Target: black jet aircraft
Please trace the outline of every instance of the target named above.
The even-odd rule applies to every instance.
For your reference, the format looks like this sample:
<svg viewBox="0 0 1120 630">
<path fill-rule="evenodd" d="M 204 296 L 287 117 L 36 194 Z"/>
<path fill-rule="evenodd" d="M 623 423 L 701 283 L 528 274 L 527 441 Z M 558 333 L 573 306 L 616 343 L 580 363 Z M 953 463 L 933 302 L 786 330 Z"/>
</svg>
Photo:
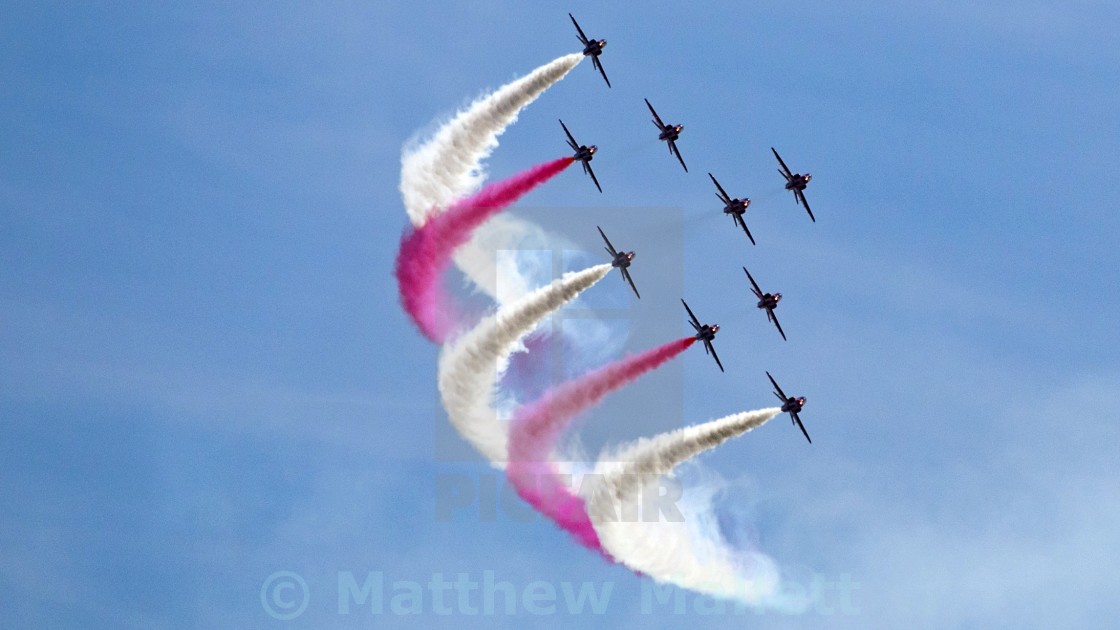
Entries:
<svg viewBox="0 0 1120 630">
<path fill-rule="evenodd" d="M 629 283 L 636 296 L 640 299 L 640 295 L 637 290 L 628 269 L 635 255 L 634 251 L 626 252 L 620 252 L 615 249 L 600 227 L 596 226 L 606 244 L 605 248 L 613 258 L 612 266 L 619 269 L 625 281 Z"/>
<path fill-rule="evenodd" d="M 732 216 L 734 223 L 740 226 L 744 231 L 752 243 L 756 244 L 744 221 L 744 215 L 751 202 L 749 198 L 738 198 L 732 199 L 725 191 L 713 175 L 710 172 L 709 175 L 718 190 L 717 196 L 724 204 L 724 213 Z"/>
<path fill-rule="evenodd" d="M 816 222 L 808 203 L 804 195 L 804 191 L 812 177 L 810 173 L 801 174 L 799 173 L 792 173 L 788 167 L 772 146 L 772 151 L 777 159 L 781 167 L 778 171 L 782 174 L 786 181 L 785 189 L 794 192 L 796 202 L 804 206 L 811 219 Z"/>
<path fill-rule="evenodd" d="M 600 72 L 609 88 L 611 87 L 600 60 L 599 57 L 607 43 L 606 40 L 590 40 L 584 33 L 573 16 L 569 13 L 570 18 L 577 30 L 578 34 L 578 38 L 584 46 L 583 53 L 584 56 L 591 56 L 594 68 Z"/>
<path fill-rule="evenodd" d="M 781 410 L 790 414 L 792 422 L 800 428 L 810 444 L 811 440 L 798 415 L 806 402 L 806 397 L 787 397 L 770 374 L 766 372 L 768 377 L 775 388 L 774 395 L 778 397 L 782 402 Z"/>
<path fill-rule="evenodd" d="M 653 123 L 659 128 L 659 140 L 667 141 L 670 153 L 676 156 L 686 173 L 687 168 L 675 143 L 683 129 L 683 125 L 678 124 L 674 125 L 668 125 L 663 122 L 647 99 L 645 99 L 646 104 L 653 116 Z"/>
<path fill-rule="evenodd" d="M 720 328 L 718 324 L 713 325 L 701 324 L 683 299 L 681 301 L 689 315 L 690 319 L 689 324 L 696 330 L 695 338 L 703 342 L 706 352 L 712 356 L 722 373 L 724 369 L 712 344 L 712 342 Z"/>
<path fill-rule="evenodd" d="M 581 161 L 584 172 L 590 175 L 598 190 L 602 192 L 601 187 L 589 164 L 597 150 L 596 146 L 579 145 L 575 140 L 562 121 L 559 121 L 567 136 L 568 145 L 576 152 L 573 156 L 575 160 Z"/>
<path fill-rule="evenodd" d="M 752 287 L 752 291 L 758 300 L 757 304 L 757 308 L 765 310 L 769 321 L 773 322 L 784 340 L 787 339 L 774 313 L 774 311 L 782 297 L 781 293 L 763 293 L 747 269 L 744 266 L 743 269 L 751 283 Z"/>
</svg>

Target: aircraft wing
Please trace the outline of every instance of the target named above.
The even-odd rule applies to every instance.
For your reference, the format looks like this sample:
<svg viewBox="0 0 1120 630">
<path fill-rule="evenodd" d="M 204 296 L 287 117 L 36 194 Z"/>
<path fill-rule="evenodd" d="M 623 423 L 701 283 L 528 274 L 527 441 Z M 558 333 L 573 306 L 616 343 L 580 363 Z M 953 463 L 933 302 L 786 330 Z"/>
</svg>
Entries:
<svg viewBox="0 0 1120 630">
<path fill-rule="evenodd" d="M 758 298 L 761 299 L 763 294 L 760 288 L 749 272 L 745 267 L 742 267 L 748 278 L 752 286 L 753 291 Z"/>
<path fill-rule="evenodd" d="M 748 237 L 752 243 L 752 245 L 756 245 L 756 243 L 748 228 L 742 215 L 736 215 L 735 218 L 736 222 L 741 226 Z"/>
<path fill-rule="evenodd" d="M 699 321 L 687 304 L 683 299 L 681 299 L 682 303 L 686 309 L 688 313 L 691 320 L 689 324 L 692 324 L 694 328 L 698 330 L 701 325 Z"/>
<path fill-rule="evenodd" d="M 588 162 L 583 162 L 584 167 L 586 171 L 591 177 L 599 192 L 602 193 L 601 187 L 592 169 L 592 168 Z"/>
<path fill-rule="evenodd" d="M 774 309 L 767 309 L 767 313 L 770 320 L 771 319 L 777 328 L 783 339 L 788 341 L 773 310 Z"/>
<path fill-rule="evenodd" d="M 783 170 L 783 175 L 785 175 L 787 180 L 792 177 L 792 172 L 784 162 L 780 156 L 772 146 L 772 151 L 775 156 L 780 164 Z"/>
<path fill-rule="evenodd" d="M 705 345 L 706 349 L 710 349 L 711 353 L 721 372 L 725 371 L 715 350 L 713 344 L 709 341 L 705 341 Z"/>
<path fill-rule="evenodd" d="M 569 12 L 569 16 L 578 33 L 578 37 L 581 42 L 585 45 L 589 44 L 589 40 L 580 27 L 573 16 Z"/>
<path fill-rule="evenodd" d="M 634 292 L 637 298 L 640 299 L 640 295 L 635 285 L 629 272 L 627 268 L 621 268 L 620 270 L 624 278 L 629 284 Z"/>
<path fill-rule="evenodd" d="M 570 132 L 560 119 L 560 123 L 568 139 L 569 146 L 574 150 L 579 151 L 579 146 Z"/>
<path fill-rule="evenodd" d="M 660 128 L 664 129 L 665 125 L 664 124 L 652 106 L 649 102 L 648 99 L 644 99 L 650 111 L 653 116 L 655 124 Z"/>
<path fill-rule="evenodd" d="M 600 73 L 604 79 L 609 89 L 611 86 L 610 82 L 606 74 L 603 66 L 597 55 L 592 57 L 592 58 L 593 65 Z"/>
<path fill-rule="evenodd" d="M 782 399 L 784 403 L 788 398 L 781 389 L 773 378 L 767 370 L 766 374 L 774 387 L 776 391 L 775 393 Z"/>
<path fill-rule="evenodd" d="M 815 222 L 815 218 L 812 213 L 806 198 L 803 191 L 797 190 L 799 191 L 795 191 L 796 196 L 804 206 L 809 215 L 813 222 Z"/>
<path fill-rule="evenodd" d="M 707 173 L 717 188 L 719 192 L 719 196 L 724 203 L 730 205 L 731 201 L 729 196 L 722 187 L 716 179 L 711 173 Z"/>
<path fill-rule="evenodd" d="M 672 139 L 668 142 L 670 150 L 677 158 L 686 172 L 688 172 L 687 167 L 675 143 Z"/>
<path fill-rule="evenodd" d="M 601 236 L 606 243 L 608 252 L 614 257 L 617 253 L 617 252 L 605 234 L 602 230 L 601 227 L 597 226 L 598 231 L 600 232 Z"/>
<path fill-rule="evenodd" d="M 801 430 L 804 435 L 810 444 L 812 443 L 810 438 L 806 430 L 797 413 L 793 412 L 791 415 L 793 419 Z"/>
</svg>

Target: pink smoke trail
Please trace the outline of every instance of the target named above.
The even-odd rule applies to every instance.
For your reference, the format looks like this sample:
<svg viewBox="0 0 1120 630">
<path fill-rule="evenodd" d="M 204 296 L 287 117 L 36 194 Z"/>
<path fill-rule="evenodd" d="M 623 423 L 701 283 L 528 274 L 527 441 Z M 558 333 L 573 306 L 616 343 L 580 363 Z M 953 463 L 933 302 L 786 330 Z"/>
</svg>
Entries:
<svg viewBox="0 0 1120 630">
<path fill-rule="evenodd" d="M 588 515 L 584 499 L 573 492 L 550 460 L 550 456 L 559 438 L 577 415 L 596 405 L 609 393 L 633 381 L 681 353 L 697 340 L 690 336 L 614 362 L 549 390 L 536 401 L 522 406 L 515 412 L 511 425 L 507 474 L 518 494 L 540 512 L 550 518 L 585 546 L 607 556 Z"/>
<path fill-rule="evenodd" d="M 402 305 L 425 337 L 436 343 L 446 342 L 461 322 L 459 310 L 442 286 L 442 274 L 450 264 L 454 251 L 468 241 L 473 231 L 488 219 L 515 202 L 521 197 L 563 170 L 575 160 L 571 156 L 535 166 L 508 179 L 490 184 L 473 196 L 456 203 L 445 212 L 433 216 L 419 228 L 409 230 L 403 236 L 394 271 L 397 278 Z"/>
</svg>

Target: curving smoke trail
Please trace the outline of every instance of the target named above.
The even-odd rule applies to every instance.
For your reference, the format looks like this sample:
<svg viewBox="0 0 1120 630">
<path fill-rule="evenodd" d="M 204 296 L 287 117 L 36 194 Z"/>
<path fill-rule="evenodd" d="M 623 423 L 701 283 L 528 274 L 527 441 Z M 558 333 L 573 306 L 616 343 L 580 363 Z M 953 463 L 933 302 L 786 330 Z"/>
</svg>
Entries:
<svg viewBox="0 0 1120 630">
<path fill-rule="evenodd" d="M 508 179 L 489 185 L 473 196 L 456 204 L 444 212 L 433 217 L 421 227 L 406 234 L 402 240 L 395 268 L 402 303 L 406 311 L 428 339 L 439 344 L 445 342 L 460 320 L 455 306 L 442 289 L 441 279 L 456 250 L 469 240 L 472 233 L 488 219 L 503 210 L 536 187 L 562 171 L 573 162 L 573 157 L 565 157 L 535 166 Z"/>
<path fill-rule="evenodd" d="M 400 190 L 412 225 L 419 227 L 431 216 L 478 189 L 485 177 L 482 162 L 498 144 L 497 139 L 507 126 L 515 122 L 520 112 L 582 61 L 583 53 L 573 53 L 558 58 L 476 100 L 445 123 L 430 137 L 422 141 L 411 141 L 402 152 Z M 454 253 L 454 262 L 473 284 L 500 303 L 524 296 L 533 285 L 532 281 L 522 277 L 515 263 L 499 269 L 492 252 L 501 249 L 514 250 L 541 231 L 537 226 L 513 217 L 500 215 L 475 231 L 469 241 Z M 505 279 L 502 294 L 495 279 L 500 276 Z"/>
<path fill-rule="evenodd" d="M 456 213 L 450 205 L 477 190 L 484 178 L 482 162 L 497 145 L 497 138 L 525 107 L 584 59 L 579 52 L 555 60 L 481 98 L 446 122 L 427 140 L 413 143 L 403 151 L 400 190 L 415 233 L 405 236 L 397 266 L 404 305 L 430 340 L 447 340 L 458 320 L 440 291 L 439 278 L 449 255 L 470 280 L 504 307 L 443 349 L 439 363 L 439 387 L 443 403 L 455 428 L 495 466 L 501 467 L 512 452 L 518 455 L 517 465 L 546 466 L 547 475 L 536 478 L 557 481 L 547 457 L 576 410 L 565 420 L 556 411 L 572 402 L 558 395 L 539 417 L 526 408 L 518 415 L 516 436 L 497 410 L 497 380 L 522 339 L 545 318 L 610 273 L 609 263 L 567 275 L 531 293 L 532 280 L 516 265 L 498 270 L 493 251 L 513 248 L 541 235 L 538 227 L 501 213 L 472 230 L 444 232 L 437 226 L 425 231 L 434 218 Z M 539 493 L 539 503 L 583 524 L 577 535 L 583 541 L 597 540 L 603 553 L 655 579 L 710 594 L 752 603 L 782 606 L 775 563 L 761 553 L 735 551 L 722 541 L 707 504 L 696 511 L 681 505 L 690 514 L 684 523 L 619 523 L 613 507 L 641 492 L 645 484 L 669 473 L 678 463 L 765 422 L 777 412 L 770 409 L 733 416 L 638 442 L 612 458 L 632 463 L 612 465 L 601 457 L 596 470 L 608 472 L 604 482 L 588 495 L 586 504 L 565 490 L 557 495 L 556 486 Z M 465 240 L 442 241 L 450 233 L 466 234 Z M 495 279 L 500 275 L 507 281 L 500 296 Z"/>
<path fill-rule="evenodd" d="M 609 364 L 549 390 L 536 401 L 523 406 L 515 412 L 509 436 L 509 460 L 507 475 L 519 495 L 587 547 L 599 551 L 604 550 L 588 515 L 584 500 L 569 487 L 570 480 L 561 474 L 551 456 L 561 436 L 579 414 L 598 404 L 607 395 L 677 356 L 696 341 L 695 337 L 680 339 Z"/>
<path fill-rule="evenodd" d="M 693 509 L 682 501 L 678 506 L 688 513 L 675 522 L 655 521 L 627 522 L 620 517 L 620 506 L 635 504 L 648 487 L 653 493 L 660 489 L 650 485 L 687 460 L 758 427 L 781 412 L 777 407 L 741 413 L 664 433 L 653 438 L 644 438 L 600 457 L 596 470 L 601 481 L 588 497 L 588 512 L 605 551 L 633 570 L 647 575 L 658 581 L 719 597 L 756 605 L 767 605 L 792 610 L 804 606 L 804 602 L 780 592 L 779 572 L 773 560 L 761 552 L 732 549 L 723 539 L 709 504 Z"/>
<path fill-rule="evenodd" d="M 607 275 L 613 268 L 608 262 L 577 272 L 571 272 L 503 308 L 445 347 L 439 361 L 438 384 L 443 404 L 455 429 L 495 466 L 501 467 L 507 459 L 508 423 L 500 417 L 495 405 L 496 383 L 511 353 L 518 348 L 521 338 L 528 334 L 545 318 L 575 298 Z"/>
<path fill-rule="evenodd" d="M 407 212 L 414 226 L 422 225 L 431 214 L 470 194 L 478 188 L 484 178 L 481 163 L 498 145 L 497 137 L 516 119 L 520 111 L 535 100 L 549 87 L 559 81 L 583 59 L 582 53 L 571 53 L 535 69 L 527 75 L 503 86 L 495 91 L 478 99 L 447 122 L 427 141 L 406 148 L 403 152 L 400 189 Z"/>
</svg>

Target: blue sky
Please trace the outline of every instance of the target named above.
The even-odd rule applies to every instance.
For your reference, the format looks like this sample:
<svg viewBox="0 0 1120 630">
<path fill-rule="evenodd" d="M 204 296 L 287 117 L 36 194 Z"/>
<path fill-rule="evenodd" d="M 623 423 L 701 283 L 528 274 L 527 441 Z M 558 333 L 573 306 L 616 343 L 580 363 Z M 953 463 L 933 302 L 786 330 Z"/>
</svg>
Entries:
<svg viewBox="0 0 1120 630">
<path fill-rule="evenodd" d="M 488 615 L 492 626 L 756 627 L 1106 627 L 1115 618 L 1120 524 L 1117 331 L 1116 173 L 1120 168 L 1118 9 L 1104 2 L 896 3 L 649 4 L 640 9 L 581 2 L 563 6 L 418 3 L 16 5 L 6 8 L 0 36 L 0 427 L 0 576 L 4 627 L 405 627 L 417 618 L 338 609 L 339 576 L 380 572 L 388 583 L 494 576 L 521 591 L 535 581 L 613 586 L 604 614 Z M 633 271 L 644 296 L 625 347 L 643 348 L 679 331 L 679 276 L 694 307 L 720 322 L 724 376 L 694 351 L 665 373 L 678 387 L 643 381 L 586 418 L 588 443 L 612 443 L 768 403 L 764 369 L 810 398 L 804 417 L 815 443 L 809 447 L 781 420 L 702 459 L 705 471 L 735 482 L 724 511 L 797 581 L 857 581 L 852 614 L 826 613 L 697 616 L 692 595 L 684 615 L 642 609 L 644 581 L 578 548 L 546 522 L 463 510 L 442 521 L 436 511 L 441 482 L 497 483 L 480 460 L 436 457 L 447 431 L 434 380 L 437 351 L 411 328 L 397 304 L 390 267 L 406 217 L 397 191 L 401 145 L 414 133 L 488 89 L 576 48 L 569 9 L 591 36 L 609 39 L 604 61 L 613 90 L 584 64 L 524 113 L 488 164 L 496 177 L 563 153 L 558 117 L 602 151 L 594 161 L 604 194 L 572 169 L 525 199 L 523 214 L 595 252 L 594 222 L 640 253 Z M 307 609 L 290 622 L 270 618 L 261 603 L 262 584 L 278 570 L 298 573 L 311 593 Z M 784 344 L 749 307 L 741 266 L 783 293 Z M 756 202 L 748 216 L 756 248 L 720 218 L 705 171 Z M 815 177 L 808 193 L 819 222 L 813 225 L 780 188 L 769 147 Z M 692 172 L 686 175 L 651 137 L 642 98 L 687 127 L 680 146 Z M 622 220 L 654 206 L 688 219 L 683 233 L 660 234 L 658 221 Z M 426 627 L 457 627 L 480 619 L 440 614 L 430 596 L 421 607 Z M 659 249 L 684 252 L 676 271 L 641 274 Z M 594 291 L 624 291 L 608 281 Z"/>
</svg>

